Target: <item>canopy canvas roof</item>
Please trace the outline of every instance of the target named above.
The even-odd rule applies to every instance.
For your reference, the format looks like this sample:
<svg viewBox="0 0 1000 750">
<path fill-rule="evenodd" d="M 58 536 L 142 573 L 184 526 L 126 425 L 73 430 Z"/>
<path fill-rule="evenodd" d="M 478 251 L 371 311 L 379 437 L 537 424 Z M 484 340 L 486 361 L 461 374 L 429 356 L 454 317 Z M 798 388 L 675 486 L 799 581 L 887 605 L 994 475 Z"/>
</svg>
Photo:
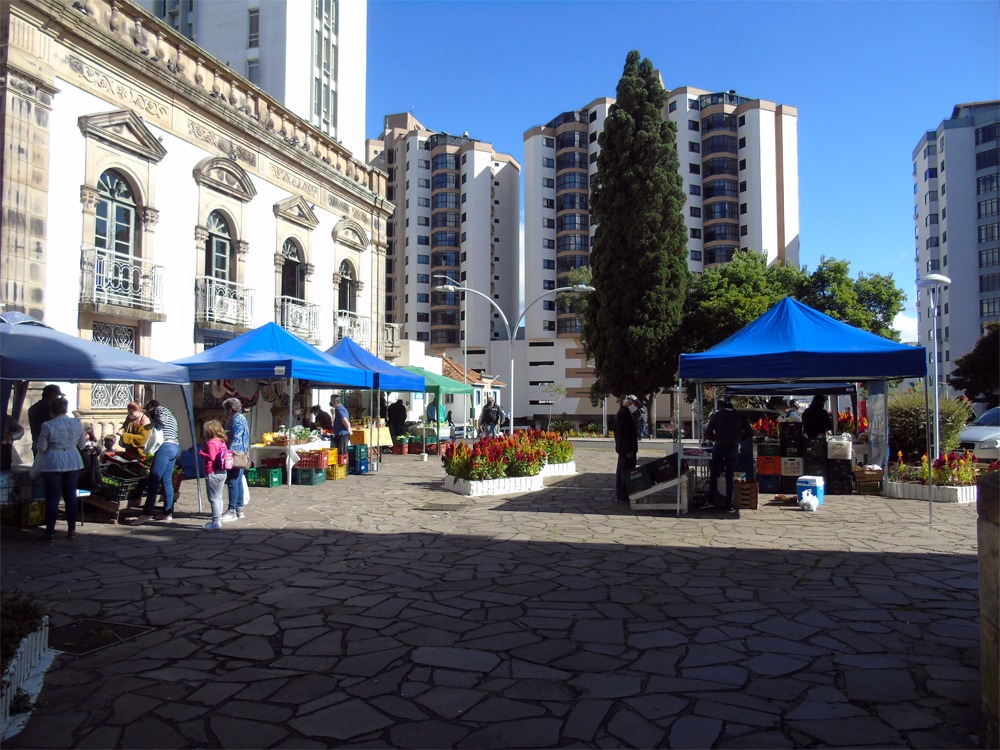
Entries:
<svg viewBox="0 0 1000 750">
<path fill-rule="evenodd" d="M 425 382 L 425 387 L 423 391 L 440 395 L 447 394 L 471 394 L 474 392 L 472 386 L 451 379 L 416 366 L 407 365 L 402 368 L 403 369 L 420 376 L 424 378 Z"/>
<path fill-rule="evenodd" d="M 7 381 L 111 382 L 190 384 L 188 372 L 183 368 L 58 331 L 24 315 L 16 324 L 0 322 L 0 379 Z"/>
<path fill-rule="evenodd" d="M 732 336 L 705 352 L 680 355 L 679 375 L 682 379 L 716 383 L 877 380 L 900 377 L 924 377 L 927 370 L 926 349 L 900 344 L 836 320 L 791 298 L 785 298 L 759 318 Z"/>
<path fill-rule="evenodd" d="M 425 382 L 423 377 L 395 366 L 369 352 L 348 337 L 343 339 L 325 352 L 348 364 L 371 372 L 373 376 L 373 388 L 383 391 L 414 392 L 424 392 Z"/>
<path fill-rule="evenodd" d="M 324 352 L 286 331 L 275 323 L 269 323 L 224 343 L 195 355 L 177 360 L 173 364 L 185 367 L 192 381 L 208 381 L 222 379 L 258 379 L 292 378 L 320 384 L 344 387 L 372 388 L 373 376 L 370 371 L 351 365 Z"/>
</svg>

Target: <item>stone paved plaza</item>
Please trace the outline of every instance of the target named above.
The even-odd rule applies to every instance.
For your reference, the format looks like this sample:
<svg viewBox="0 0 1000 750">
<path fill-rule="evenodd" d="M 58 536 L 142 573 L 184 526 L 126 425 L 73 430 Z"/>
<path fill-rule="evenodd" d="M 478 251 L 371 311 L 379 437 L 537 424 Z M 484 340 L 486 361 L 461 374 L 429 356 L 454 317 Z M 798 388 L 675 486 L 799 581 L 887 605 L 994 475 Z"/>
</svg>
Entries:
<svg viewBox="0 0 1000 750">
<path fill-rule="evenodd" d="M 55 544 L 34 543 L 35 531 L 3 530 L 2 593 L 29 592 L 49 607 L 53 629 L 88 618 L 105 622 L 108 646 L 80 655 L 61 654 L 47 674 L 39 703 L 24 731 L 3 744 L 11 748 L 310 748 L 333 747 L 464 748 L 591 747 L 753 748 L 864 747 L 971 748 L 980 746 L 979 648 L 975 506 L 935 504 L 932 527 L 925 502 L 834 495 L 814 514 L 761 497 L 760 509 L 736 514 L 635 512 L 614 503 L 614 453 L 608 441 L 577 442 L 577 475 L 547 479 L 544 492 L 473 500 L 443 491 L 438 457 L 388 456 L 377 474 L 307 487 L 254 489 L 246 517 L 213 534 L 202 530 L 191 481 L 184 484 L 176 522 L 133 527 L 87 522 L 77 540 L 68 541 L 62 521 Z M 664 453 L 665 444 L 643 442 L 639 461 Z"/>
</svg>

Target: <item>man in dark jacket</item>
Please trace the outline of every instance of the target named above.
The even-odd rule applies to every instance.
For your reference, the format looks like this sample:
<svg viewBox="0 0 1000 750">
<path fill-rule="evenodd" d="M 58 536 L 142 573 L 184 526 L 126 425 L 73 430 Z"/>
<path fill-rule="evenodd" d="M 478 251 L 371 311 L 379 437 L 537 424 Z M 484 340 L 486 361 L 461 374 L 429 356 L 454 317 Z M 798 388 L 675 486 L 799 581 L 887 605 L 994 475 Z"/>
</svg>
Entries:
<svg viewBox="0 0 1000 750">
<path fill-rule="evenodd" d="M 638 408 L 638 402 L 635 396 L 629 395 L 622 399 L 621 406 L 616 415 L 614 430 L 615 447 L 618 458 L 616 473 L 616 503 L 629 503 L 629 497 L 627 485 L 627 478 L 629 474 L 636 466 L 638 443 L 637 430 L 634 415 Z"/>
<path fill-rule="evenodd" d="M 399 435 L 406 433 L 406 423 L 407 411 L 403 400 L 400 398 L 395 402 L 387 407 L 387 422 L 391 437 L 394 441 Z"/>
<path fill-rule="evenodd" d="M 728 397 L 722 397 L 719 409 L 709 420 L 704 432 L 705 439 L 713 441 L 710 475 L 709 498 L 704 507 L 715 504 L 715 498 L 720 470 L 724 470 L 726 483 L 726 512 L 735 513 L 734 498 L 734 471 L 740 448 L 740 443 L 754 434 L 746 416 L 733 408 Z"/>
</svg>

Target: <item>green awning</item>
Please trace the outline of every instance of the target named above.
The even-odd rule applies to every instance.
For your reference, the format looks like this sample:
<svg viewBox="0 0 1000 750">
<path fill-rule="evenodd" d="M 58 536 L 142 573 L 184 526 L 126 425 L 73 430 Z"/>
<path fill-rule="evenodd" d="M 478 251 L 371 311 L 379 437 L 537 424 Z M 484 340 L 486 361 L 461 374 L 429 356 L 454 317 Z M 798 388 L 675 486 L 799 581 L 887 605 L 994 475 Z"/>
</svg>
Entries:
<svg viewBox="0 0 1000 750">
<path fill-rule="evenodd" d="M 441 395 L 446 394 L 458 395 L 463 394 L 471 395 L 474 391 L 472 386 L 426 370 L 416 366 L 403 365 L 402 369 L 421 376 L 425 379 L 425 392 Z"/>
</svg>

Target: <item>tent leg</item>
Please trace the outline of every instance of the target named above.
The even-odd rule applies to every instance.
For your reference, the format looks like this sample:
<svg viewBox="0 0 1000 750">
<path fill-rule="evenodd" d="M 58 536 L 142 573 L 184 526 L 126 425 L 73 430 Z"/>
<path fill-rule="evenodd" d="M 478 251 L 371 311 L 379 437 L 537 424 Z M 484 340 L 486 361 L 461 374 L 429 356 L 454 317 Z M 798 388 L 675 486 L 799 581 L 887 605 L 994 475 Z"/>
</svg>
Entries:
<svg viewBox="0 0 1000 750">
<path fill-rule="evenodd" d="M 196 488 L 198 499 L 198 512 L 203 513 L 203 500 L 201 482 L 201 468 L 197 450 L 198 438 L 195 429 L 195 423 L 193 411 L 193 397 L 190 384 L 186 386 L 181 385 L 182 395 L 184 399 L 191 432 L 195 457 L 194 463 L 195 467 Z"/>
<path fill-rule="evenodd" d="M 288 490 L 291 491 L 292 481 L 291 473 L 292 469 L 291 457 L 292 443 L 293 418 L 294 404 L 294 377 L 289 377 L 289 390 L 288 394 L 289 398 L 288 445 L 289 449 L 286 453 L 286 463 L 287 485 Z"/>
<path fill-rule="evenodd" d="M 931 457 L 932 450 L 931 443 L 931 439 L 930 420 L 925 418 L 925 436 L 927 448 L 925 453 L 929 458 L 929 465 L 932 466 L 937 457 Z M 930 406 L 928 384 L 928 379 L 925 374 L 924 380 L 925 402 L 925 415 L 930 412 Z M 928 519 L 929 525 L 933 525 L 933 503 L 930 497 L 931 492 L 928 496 Z M 931 470 L 928 477 L 929 486 L 933 486 L 933 471 Z M 937 415 L 932 414 L 931 419 L 935 419 Z M 937 388 L 937 382 L 935 382 L 935 388 Z"/>
</svg>

